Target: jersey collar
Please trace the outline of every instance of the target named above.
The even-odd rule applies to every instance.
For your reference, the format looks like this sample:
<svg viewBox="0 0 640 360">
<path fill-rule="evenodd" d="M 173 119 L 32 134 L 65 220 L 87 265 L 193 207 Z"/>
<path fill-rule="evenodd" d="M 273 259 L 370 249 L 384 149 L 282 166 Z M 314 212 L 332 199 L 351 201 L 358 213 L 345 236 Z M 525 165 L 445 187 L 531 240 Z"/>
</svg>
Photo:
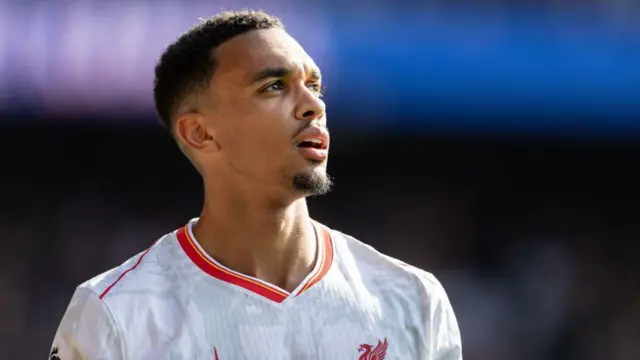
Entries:
<svg viewBox="0 0 640 360">
<path fill-rule="evenodd" d="M 191 261 L 205 273 L 219 280 L 245 289 L 277 303 L 281 303 L 288 298 L 298 296 L 319 282 L 327 273 L 332 265 L 334 254 L 333 245 L 329 230 L 326 226 L 313 222 L 314 227 L 318 241 L 318 256 L 313 270 L 293 292 L 289 292 L 269 283 L 254 277 L 248 276 L 228 268 L 221 264 L 211 257 L 203 250 L 193 234 L 192 226 L 198 219 L 194 219 L 183 227 L 177 230 L 178 241 L 184 251 Z"/>
</svg>

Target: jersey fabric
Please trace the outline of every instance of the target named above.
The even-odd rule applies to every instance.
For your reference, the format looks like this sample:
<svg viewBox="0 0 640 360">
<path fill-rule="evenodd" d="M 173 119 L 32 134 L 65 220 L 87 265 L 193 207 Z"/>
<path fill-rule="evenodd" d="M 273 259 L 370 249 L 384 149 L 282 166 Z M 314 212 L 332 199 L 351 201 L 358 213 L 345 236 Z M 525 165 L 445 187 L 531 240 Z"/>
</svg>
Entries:
<svg viewBox="0 0 640 360">
<path fill-rule="evenodd" d="M 55 335 L 50 360 L 292 360 L 461 360 L 461 340 L 457 322 L 444 289 L 434 276 L 385 255 L 349 236 L 314 222 L 319 248 L 315 268 L 294 291 L 288 292 L 258 279 L 241 274 L 225 267 L 206 254 L 193 236 L 194 219 L 184 227 L 162 237 L 148 249 L 115 268 L 84 283 L 77 288 Z"/>
</svg>

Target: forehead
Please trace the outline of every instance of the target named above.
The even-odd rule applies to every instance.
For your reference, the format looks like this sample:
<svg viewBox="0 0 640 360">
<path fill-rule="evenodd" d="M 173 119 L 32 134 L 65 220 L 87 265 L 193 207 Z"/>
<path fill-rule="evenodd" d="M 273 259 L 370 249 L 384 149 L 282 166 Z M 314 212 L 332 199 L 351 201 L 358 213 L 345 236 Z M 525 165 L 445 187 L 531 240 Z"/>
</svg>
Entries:
<svg viewBox="0 0 640 360">
<path fill-rule="evenodd" d="M 244 79 L 250 80 L 257 72 L 270 67 L 281 67 L 290 68 L 295 71 L 301 70 L 306 72 L 316 70 L 317 66 L 300 44 L 282 29 L 265 29 L 252 31 L 236 37 L 221 45 L 215 50 L 214 54 L 217 64 L 214 77 L 237 80 Z"/>
</svg>

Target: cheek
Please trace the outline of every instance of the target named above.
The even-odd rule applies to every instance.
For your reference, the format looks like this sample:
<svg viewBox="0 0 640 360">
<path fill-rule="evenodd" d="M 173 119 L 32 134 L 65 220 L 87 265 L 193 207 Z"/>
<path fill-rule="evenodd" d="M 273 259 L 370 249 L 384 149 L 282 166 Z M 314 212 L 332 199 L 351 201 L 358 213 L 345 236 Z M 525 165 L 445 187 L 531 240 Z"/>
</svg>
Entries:
<svg viewBox="0 0 640 360">
<path fill-rule="evenodd" d="M 286 141 L 283 136 L 272 128 L 255 126 L 248 129 L 243 129 L 242 134 L 238 133 L 237 140 L 228 154 L 230 160 L 236 168 L 241 169 L 246 174 L 251 174 L 255 177 L 269 182 L 276 174 L 282 172 L 291 157 L 291 147 Z"/>
<path fill-rule="evenodd" d="M 288 155 L 291 150 L 291 141 L 290 130 L 280 124 L 272 124 L 274 125 L 256 126 L 247 135 L 247 143 L 246 145 L 250 152 L 254 154 L 255 158 L 265 164 L 277 162 Z"/>
<path fill-rule="evenodd" d="M 283 114 L 282 107 L 278 108 L 265 106 L 258 107 L 254 105 L 251 112 L 246 110 L 234 116 L 231 124 L 221 134 L 221 145 L 235 161 L 247 163 L 257 167 L 272 165 L 289 156 L 293 148 L 292 142 L 296 129 L 296 122 Z"/>
<path fill-rule="evenodd" d="M 243 114 L 243 124 L 244 132 L 247 137 L 252 139 L 255 144 L 262 144 L 265 152 L 287 145 L 292 141 L 292 136 L 295 131 L 296 122 L 293 117 L 287 110 L 289 107 L 287 102 L 284 97 L 269 99 L 259 99 L 247 105 L 245 114 Z"/>
</svg>

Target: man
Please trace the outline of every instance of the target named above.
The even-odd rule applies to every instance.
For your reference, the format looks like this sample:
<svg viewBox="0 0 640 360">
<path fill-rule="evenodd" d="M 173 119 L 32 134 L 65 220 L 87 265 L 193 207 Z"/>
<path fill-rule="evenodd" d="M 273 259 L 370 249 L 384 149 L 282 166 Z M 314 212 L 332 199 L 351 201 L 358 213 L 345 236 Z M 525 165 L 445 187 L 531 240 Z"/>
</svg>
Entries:
<svg viewBox="0 0 640 360">
<path fill-rule="evenodd" d="M 305 197 L 326 193 L 332 185 L 326 171 L 329 143 L 325 107 L 321 97 L 321 73 L 317 66 L 277 19 L 260 11 L 224 12 L 196 26 L 168 47 L 157 65 L 154 91 L 157 111 L 181 149 L 202 176 L 205 192 L 204 205 L 200 217 L 157 241 L 150 248 L 117 267 L 79 286 L 56 334 L 50 358 L 62 360 L 255 359 L 377 359 L 461 360 L 460 333 L 449 301 L 440 283 L 431 275 L 383 255 L 351 237 L 317 223 L 309 217 Z"/>
</svg>

